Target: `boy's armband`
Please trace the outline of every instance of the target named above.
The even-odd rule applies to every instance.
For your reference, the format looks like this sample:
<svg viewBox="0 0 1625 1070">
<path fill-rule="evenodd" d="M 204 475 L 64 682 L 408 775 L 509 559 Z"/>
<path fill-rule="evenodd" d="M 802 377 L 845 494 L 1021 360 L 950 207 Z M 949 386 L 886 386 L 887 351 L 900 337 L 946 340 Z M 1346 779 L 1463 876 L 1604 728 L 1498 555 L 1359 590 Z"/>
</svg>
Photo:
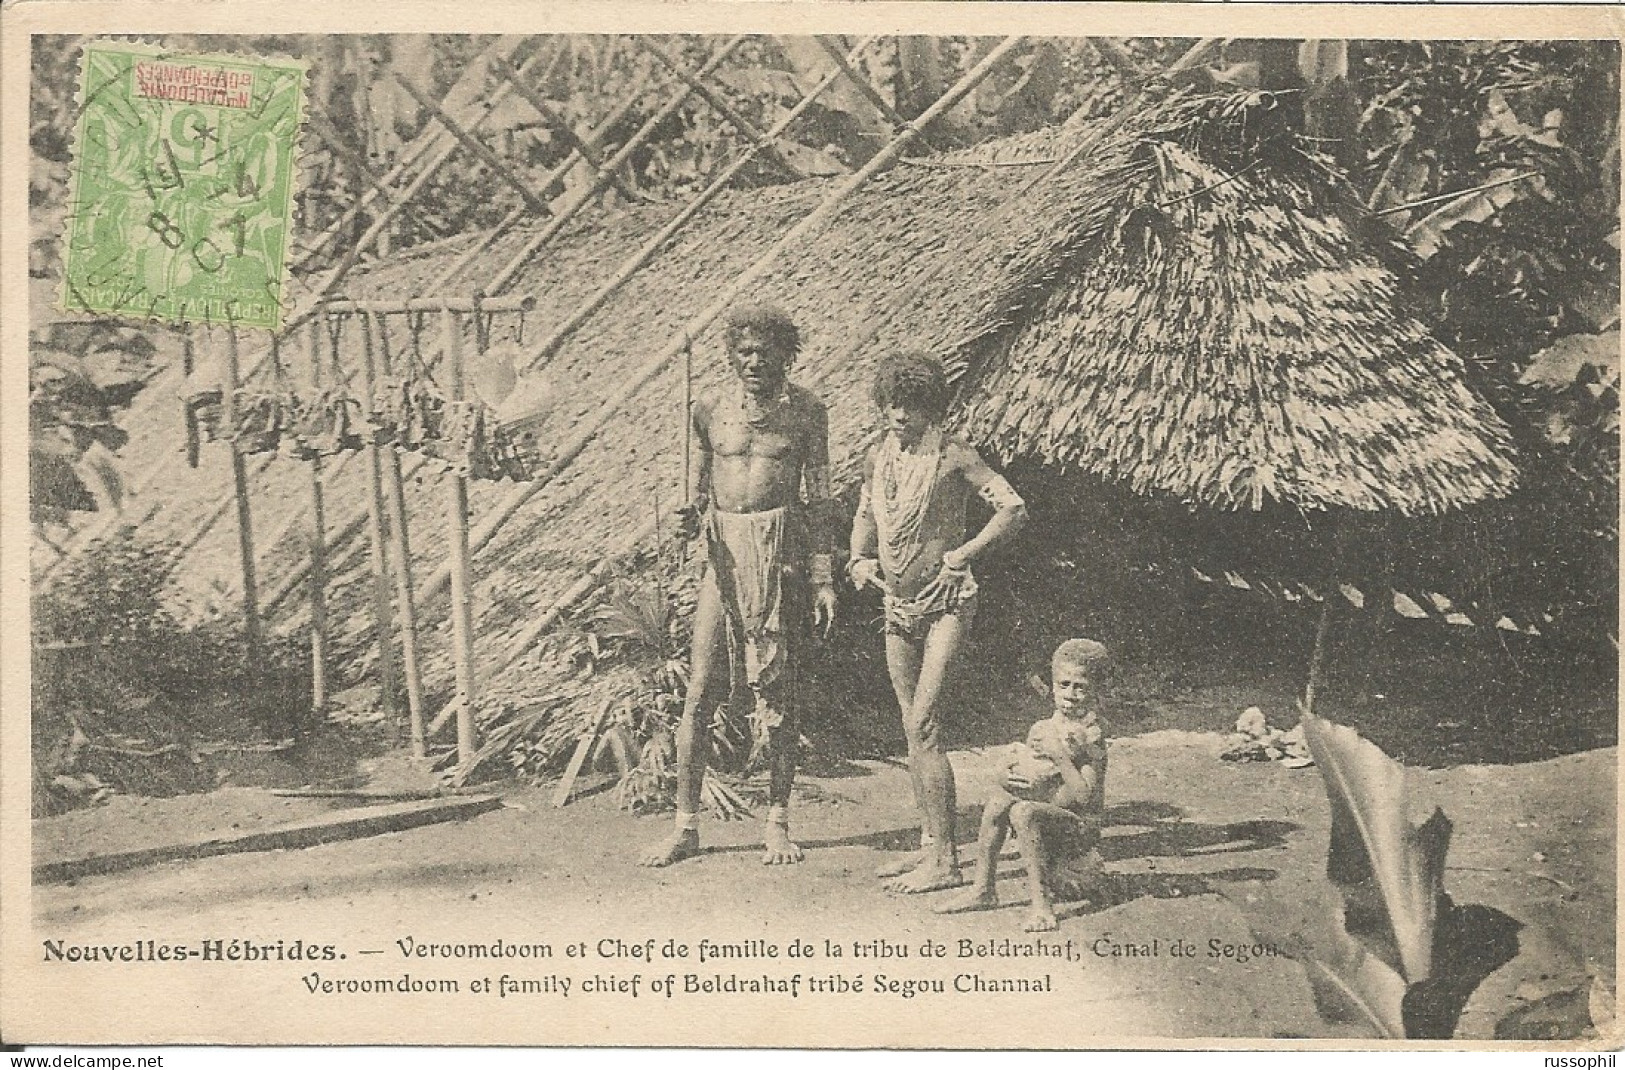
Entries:
<svg viewBox="0 0 1625 1070">
<path fill-rule="evenodd" d="M 1026 504 L 1004 477 L 994 474 L 978 491 L 978 496 L 995 510 L 1020 507 Z"/>
</svg>

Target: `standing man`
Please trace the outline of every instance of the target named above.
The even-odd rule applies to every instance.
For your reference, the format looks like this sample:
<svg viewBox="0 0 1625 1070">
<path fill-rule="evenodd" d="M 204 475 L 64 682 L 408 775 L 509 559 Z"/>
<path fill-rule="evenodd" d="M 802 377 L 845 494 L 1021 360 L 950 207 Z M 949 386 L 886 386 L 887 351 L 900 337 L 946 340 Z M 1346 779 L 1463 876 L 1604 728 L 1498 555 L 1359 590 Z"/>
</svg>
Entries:
<svg viewBox="0 0 1625 1070">
<path fill-rule="evenodd" d="M 732 389 L 698 400 L 691 415 L 699 452 L 695 486 L 683 516 L 685 537 L 703 536 L 707 562 L 695 612 L 689 681 L 677 741 L 677 828 L 642 859 L 644 865 L 665 866 L 699 853 L 697 818 L 709 754 L 710 712 L 725 694 L 735 710 L 741 702 L 749 706 L 755 744 L 770 762 L 770 792 L 763 862 L 770 865 L 800 862 L 804 854 L 788 835 L 788 807 L 798 755 L 797 657 L 809 619 L 827 635 L 835 614 L 833 579 L 833 504 L 830 497 L 827 411 L 815 395 L 790 383 L 787 375 L 801 345 L 798 329 L 781 309 L 750 305 L 736 309 L 727 317 L 724 339 L 736 379 Z"/>
<path fill-rule="evenodd" d="M 848 574 L 856 587 L 875 586 L 883 590 L 887 664 L 907 738 L 910 774 L 922 825 L 920 852 L 880 871 L 891 890 L 916 894 L 960 885 L 955 830 L 956 791 L 953 772 L 942 739 L 938 705 L 974 616 L 979 592 L 970 565 L 1026 523 L 1023 499 L 966 442 L 942 429 L 950 395 L 942 365 L 927 354 L 905 353 L 887 357 L 876 371 L 873 393 L 885 426 L 884 435 L 865 460 L 863 485 L 851 535 Z M 981 530 L 967 540 L 967 503 L 973 493 L 994 511 Z"/>
</svg>

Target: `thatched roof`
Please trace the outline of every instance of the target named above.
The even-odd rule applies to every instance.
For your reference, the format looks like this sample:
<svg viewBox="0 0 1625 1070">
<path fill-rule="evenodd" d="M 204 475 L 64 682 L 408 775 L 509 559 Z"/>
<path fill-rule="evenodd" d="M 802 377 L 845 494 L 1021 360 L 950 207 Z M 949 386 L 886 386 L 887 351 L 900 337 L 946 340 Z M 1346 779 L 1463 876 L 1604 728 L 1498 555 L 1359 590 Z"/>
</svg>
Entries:
<svg viewBox="0 0 1625 1070">
<path fill-rule="evenodd" d="M 1396 278 L 1345 222 L 1335 180 L 1290 142 L 1274 134 L 1255 101 L 1246 98 L 1175 105 L 1158 128 L 1119 143 L 1094 168 L 1096 184 L 1074 190 L 1073 214 L 1091 221 L 1001 328 L 960 357 L 968 367 L 961 422 L 972 436 L 1008 459 L 1024 455 L 1208 506 L 1259 508 L 1266 502 L 1423 514 L 1506 493 L 1514 483 L 1509 434 L 1492 410 L 1463 380 L 1463 364 L 1408 313 Z"/>
<path fill-rule="evenodd" d="M 1046 131 L 981 147 L 943 162 L 989 167 L 900 167 L 857 193 L 827 232 L 782 263 L 764 290 L 803 320 L 810 343 L 801 369 L 837 391 L 837 422 L 849 430 L 869 416 L 862 383 L 877 357 L 893 345 L 925 346 L 963 376 L 960 421 L 973 437 L 1007 459 L 1027 455 L 1203 505 L 1256 508 L 1269 499 L 1303 506 L 1432 513 L 1508 492 L 1514 481 L 1508 433 L 1491 409 L 1464 383 L 1462 363 L 1405 310 L 1397 279 L 1344 221 L 1331 176 L 1273 131 L 1263 96 L 1172 100 L 1122 131 L 1015 206 L 996 212 L 1037 170 L 1010 162 L 1058 157 L 1081 132 Z M 604 358 L 636 357 L 659 345 L 712 287 L 724 281 L 829 191 L 830 181 L 725 196 L 579 334 L 572 344 Z M 593 283 L 669 210 L 651 208 L 604 219 L 544 253 L 513 286 L 542 298 L 544 321 L 566 313 L 582 279 Z M 945 257 L 949 266 L 903 309 L 894 304 L 904 285 Z M 877 340 L 848 351 L 874 317 L 889 317 Z M 400 291 L 395 271 L 370 279 L 370 288 Z"/>
<path fill-rule="evenodd" d="M 925 346 L 944 356 L 963 378 L 960 418 L 978 440 L 1004 454 L 1036 456 L 1195 502 L 1243 506 L 1273 495 L 1304 504 L 1428 513 L 1502 493 L 1513 484 L 1505 429 L 1461 382 L 1461 363 L 1391 302 L 1396 278 L 1361 251 L 1298 155 L 1251 165 L 1252 128 L 1224 120 L 1222 106 L 1174 101 L 1152 110 L 1006 209 L 1037 167 L 961 165 L 1060 157 L 1081 131 L 1044 131 L 932 161 L 897 166 L 853 194 L 826 229 L 785 254 L 750 297 L 780 303 L 802 324 L 805 347 L 794 377 L 829 403 L 836 466 L 850 477 L 876 421 L 868 390 L 875 362 L 893 348 Z M 622 553 L 656 508 L 675 504 L 683 464 L 679 369 L 645 387 L 560 478 L 528 502 L 475 558 L 478 632 L 501 643 L 607 554 Z M 563 398 L 543 432 L 564 439 L 724 286 L 830 192 L 831 179 L 722 194 L 576 333 L 548 364 Z M 520 272 L 508 291 L 536 296 L 523 336 L 531 345 L 587 298 L 677 208 L 652 204 L 578 220 Z M 350 297 L 416 295 L 483 236 L 474 235 L 373 268 L 346 287 Z M 149 493 L 170 503 L 152 533 L 184 535 L 230 486 L 225 476 L 173 467 Z M 408 487 L 414 557 L 429 571 L 447 559 L 443 498 L 433 480 Z M 300 463 L 279 461 L 254 486 L 259 516 L 306 508 L 309 476 Z M 353 643 L 365 638 L 364 553 L 336 566 L 332 620 L 350 622 Z M 544 221 L 495 240 L 442 292 L 469 294 L 495 273 Z M 193 556 L 199 581 L 234 574 L 234 535 L 221 523 Z M 727 374 L 716 329 L 695 341 L 696 393 L 722 384 Z M 360 464 L 329 480 L 329 502 L 365 501 Z M 303 530 L 294 525 L 263 570 L 272 576 L 304 555 Z M 131 446 L 173 457 L 175 426 L 168 421 Z M 429 679 L 450 678 L 442 634 L 426 635 Z M 479 482 L 470 491 L 476 522 L 509 488 Z M 904 302 L 898 299 L 924 273 L 936 273 Z M 439 342 L 432 322 L 422 338 L 426 354 Z M 352 330 L 342 359 L 358 367 Z M 255 520 L 262 539 L 276 522 Z M 392 345 L 406 341 L 396 317 Z"/>
</svg>

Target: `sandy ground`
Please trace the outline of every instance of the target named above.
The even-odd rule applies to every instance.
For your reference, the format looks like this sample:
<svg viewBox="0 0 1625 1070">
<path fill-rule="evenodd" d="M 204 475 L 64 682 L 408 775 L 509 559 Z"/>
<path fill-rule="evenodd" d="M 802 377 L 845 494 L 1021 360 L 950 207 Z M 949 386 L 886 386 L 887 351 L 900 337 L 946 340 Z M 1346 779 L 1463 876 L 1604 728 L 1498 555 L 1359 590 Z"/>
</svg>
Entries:
<svg viewBox="0 0 1625 1070">
<path fill-rule="evenodd" d="M 805 940 L 819 951 L 810 961 L 676 965 L 675 972 L 866 977 L 871 992 L 774 1003 L 783 1033 L 728 1032 L 738 1042 L 812 1044 L 835 1034 L 863 1044 L 985 1044 L 992 1030 L 1007 1044 L 1063 1045 L 1100 1037 L 1317 1037 L 1349 1035 L 1317 1018 L 1300 965 L 1267 952 L 1244 963 L 1221 949 L 1284 941 L 1321 879 L 1330 817 L 1316 770 L 1219 762 L 1220 735 L 1159 730 L 1113 741 L 1105 856 L 1119 888 L 1118 903 L 1064 908 L 1057 942 L 1071 941 L 1076 961 L 920 960 L 920 944 L 1023 939 L 1024 894 L 1017 857 L 1001 862 L 1001 910 L 946 918 L 931 911 L 940 896 L 893 896 L 879 889 L 872 869 L 911 838 L 907 776 L 894 762 L 846 762 L 842 776 L 808 778 L 796 809 L 796 836 L 809 852 L 801 867 L 760 866 L 753 823 L 704 822 L 705 855 L 662 871 L 638 868 L 635 854 L 669 829 L 669 816 L 632 817 L 604 791 L 553 810 L 549 786 L 509 788 L 504 809 L 468 821 L 297 851 L 228 856 L 34 888 L 35 938 L 83 945 L 148 938 L 162 941 L 331 939 L 347 958 L 313 967 L 328 978 L 398 977 L 404 962 L 397 941 L 546 939 L 554 948 L 586 940 L 589 962 L 502 965 L 515 975 L 665 975 L 670 964 L 596 955 L 598 941 Z M 1529 764 L 1412 771 L 1410 783 L 1418 818 L 1439 803 L 1456 826 L 1445 883 L 1455 902 L 1515 931 L 1515 952 L 1467 1000 L 1456 1035 L 1486 1040 L 1507 1011 L 1585 981 L 1584 960 L 1613 982 L 1616 748 L 1603 748 Z M 186 1036 L 284 1041 L 320 1037 L 391 1041 L 510 1039 L 666 1043 L 705 1039 L 704 1015 L 754 1006 L 748 997 L 711 996 L 690 1015 L 668 1020 L 647 994 L 601 1017 L 581 993 L 485 1001 L 478 1013 L 380 1016 L 366 998 L 306 995 L 310 963 L 278 963 L 253 970 L 252 998 L 290 1001 L 296 1016 L 238 1014 L 245 992 L 223 964 L 191 969 L 172 1009 Z M 36 860 L 177 836 L 258 827 L 335 807 L 241 788 L 170 800 L 117 799 L 109 806 L 34 822 Z M 951 978 L 967 969 L 992 977 L 1050 977 L 1054 993 L 1027 1025 L 1035 996 L 873 993 L 873 980 Z M 84 969 L 44 971 L 38 998 L 97 999 L 62 1040 L 121 1018 L 132 993 L 101 993 Z M 991 751 L 956 752 L 967 838 L 988 779 Z M 910 958 L 855 959 L 853 945 L 879 939 L 912 949 Z M 447 973 L 447 964 L 410 958 L 414 974 Z M 840 961 L 823 954 L 826 939 L 847 949 Z M 1176 941 L 1195 946 L 1192 955 L 1172 954 Z M 536 999 L 569 1012 L 538 1013 Z"/>
</svg>

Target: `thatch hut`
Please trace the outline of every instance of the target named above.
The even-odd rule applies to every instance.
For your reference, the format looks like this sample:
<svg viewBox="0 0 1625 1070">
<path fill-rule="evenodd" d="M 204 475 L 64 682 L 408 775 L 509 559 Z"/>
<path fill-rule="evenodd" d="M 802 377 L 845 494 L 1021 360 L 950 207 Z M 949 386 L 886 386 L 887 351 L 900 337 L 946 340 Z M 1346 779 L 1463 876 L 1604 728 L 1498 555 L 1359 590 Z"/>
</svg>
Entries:
<svg viewBox="0 0 1625 1070">
<path fill-rule="evenodd" d="M 1464 382 L 1462 363 L 1404 311 L 1396 275 L 1357 238 L 1358 223 L 1317 160 L 1273 121 L 1268 95 L 1172 99 L 1141 112 L 1072 165 L 1029 189 L 1032 176 L 1089 131 L 1057 128 L 898 166 L 852 194 L 830 226 L 784 256 L 752 296 L 781 304 L 803 325 L 806 344 L 795 377 L 828 401 L 836 466 L 849 481 L 874 419 L 867 389 L 873 365 L 893 346 L 926 347 L 944 356 L 962 384 L 955 419 L 994 454 L 1085 471 L 1179 502 L 1248 509 L 1278 500 L 1298 507 L 1433 513 L 1505 493 L 1515 481 L 1506 428 Z M 523 507 L 475 560 L 479 658 L 493 668 L 512 636 L 605 555 L 629 552 L 628 535 L 677 501 L 682 442 L 678 371 L 644 388 L 571 468 Z M 577 332 L 549 364 L 563 396 L 551 426 L 563 438 L 723 285 L 826 196 L 831 179 L 723 194 Z M 518 341 L 533 340 L 576 308 L 673 210 L 643 205 L 579 221 L 530 262 L 508 289 L 538 299 Z M 349 297 L 415 295 L 451 261 L 488 242 L 448 290 L 471 293 L 533 233 L 523 229 L 493 240 L 475 234 L 377 267 L 350 284 Z M 442 501 L 431 486 L 411 488 L 418 567 L 431 569 L 447 555 Z M 330 620 L 352 622 L 350 642 L 365 639 L 364 554 L 340 565 Z M 156 492 L 173 502 L 155 524 L 181 532 L 212 504 L 196 494 L 197 477 L 178 468 Z M 278 463 L 255 490 L 262 513 L 303 507 L 307 482 L 297 465 Z M 719 338 L 695 340 L 697 391 L 724 381 Z M 433 634 L 424 664 L 430 686 L 446 694 L 451 674 L 442 633 Z M 217 529 L 193 556 L 231 576 L 231 532 Z M 266 569 L 273 576 L 304 551 L 296 526 Z M 471 504 L 476 520 L 507 488 L 478 484 Z M 511 694 L 547 687 L 520 669 L 499 682 Z M 333 501 L 362 500 L 359 470 L 336 490 Z M 168 426 L 147 448 L 174 449 Z"/>
</svg>

